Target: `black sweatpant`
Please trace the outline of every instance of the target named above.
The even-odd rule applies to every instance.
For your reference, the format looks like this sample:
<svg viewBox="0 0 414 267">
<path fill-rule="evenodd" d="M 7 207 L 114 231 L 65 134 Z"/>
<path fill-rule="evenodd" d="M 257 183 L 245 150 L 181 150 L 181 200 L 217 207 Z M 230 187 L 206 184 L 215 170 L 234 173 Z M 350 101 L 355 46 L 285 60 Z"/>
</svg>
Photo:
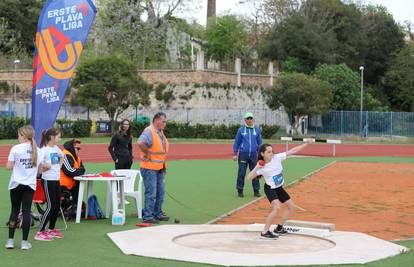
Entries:
<svg viewBox="0 0 414 267">
<path fill-rule="evenodd" d="M 31 208 L 34 191 L 32 188 L 26 185 L 21 185 L 21 184 L 15 188 L 10 190 L 11 208 L 11 212 L 9 220 L 9 239 L 13 239 L 17 223 L 18 216 L 21 209 L 23 217 L 22 226 L 23 235 L 22 240 L 27 241 L 29 233 L 31 220 Z"/>
<path fill-rule="evenodd" d="M 115 169 L 130 169 L 133 162 L 131 158 L 129 157 L 119 157 L 118 160 L 119 161 L 115 163 Z"/>
<path fill-rule="evenodd" d="M 42 179 L 42 184 L 45 194 L 47 205 L 45 212 L 41 218 L 40 227 L 40 231 L 44 231 L 46 227 L 47 223 L 49 223 L 49 229 L 51 230 L 55 228 L 55 226 L 59 212 L 60 208 L 60 202 L 61 194 L 60 185 L 59 181 L 51 181 Z"/>
</svg>

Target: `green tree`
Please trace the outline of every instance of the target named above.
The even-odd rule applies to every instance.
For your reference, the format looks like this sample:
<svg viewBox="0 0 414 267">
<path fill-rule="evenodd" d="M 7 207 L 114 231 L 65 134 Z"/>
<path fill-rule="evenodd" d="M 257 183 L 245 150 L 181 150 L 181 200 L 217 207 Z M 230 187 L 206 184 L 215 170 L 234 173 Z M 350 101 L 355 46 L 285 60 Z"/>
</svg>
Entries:
<svg viewBox="0 0 414 267">
<path fill-rule="evenodd" d="M 323 80 L 329 82 L 332 86 L 333 101 L 331 102 L 330 107 L 331 110 L 359 110 L 360 106 L 360 78 L 358 73 L 352 71 L 349 67 L 344 64 L 336 65 L 331 65 L 323 64 L 318 66 L 315 70 L 315 75 L 318 79 Z"/>
<path fill-rule="evenodd" d="M 99 108 L 103 108 L 106 112 L 111 120 L 112 124 L 112 129 L 115 130 L 115 124 L 118 117 L 121 113 L 131 105 L 136 106 L 140 104 L 145 106 L 149 104 L 149 94 L 152 87 L 150 86 L 137 75 L 135 67 L 131 62 L 121 57 L 114 55 L 105 56 L 85 59 L 78 68 L 76 75 L 73 81 L 73 87 L 77 88 L 75 99 L 76 102 L 93 110 Z"/>
<path fill-rule="evenodd" d="M 282 66 L 282 70 L 285 72 L 295 72 L 306 73 L 310 71 L 299 59 L 293 57 L 289 57 L 283 62 Z"/>
<path fill-rule="evenodd" d="M 0 5 L 0 51 L 6 54 L 10 54 L 14 51 L 15 54 L 19 53 L 21 50 L 32 53 L 34 49 L 34 42 L 38 18 L 44 2 L 44 0 L 1 0 Z"/>
<path fill-rule="evenodd" d="M 329 110 L 360 110 L 360 78 L 359 73 L 353 71 L 347 66 L 345 64 L 333 65 L 321 64 L 315 70 L 315 76 L 319 79 L 329 82 L 332 86 L 333 100 L 330 106 Z M 367 88 L 364 90 L 363 105 L 364 110 L 368 110 L 383 111 L 387 110 L 381 102 L 372 95 L 373 88 Z"/>
<path fill-rule="evenodd" d="M 266 58 L 274 60 L 280 60 L 284 61 L 291 57 L 297 58 L 304 66 L 306 73 L 310 73 L 316 66 L 318 64 L 322 62 L 327 63 L 335 63 L 335 51 L 336 43 L 335 34 L 330 31 L 326 31 L 319 25 L 311 22 L 309 19 L 298 13 L 295 14 L 281 22 L 266 38 L 261 49 L 261 55 Z"/>
<path fill-rule="evenodd" d="M 334 50 L 335 64 L 344 63 L 353 69 L 357 69 L 360 65 L 365 53 L 366 39 L 362 30 L 363 27 L 362 14 L 361 10 L 354 4 L 338 0 L 307 0 L 302 7 L 302 13 L 312 24 L 319 25 L 324 33 L 332 32 L 335 37 L 335 48 Z"/>
<path fill-rule="evenodd" d="M 386 85 L 386 92 L 390 99 L 393 109 L 405 111 L 414 112 L 414 43 L 411 42 L 406 44 L 404 48 L 400 51 L 398 55 L 394 60 L 391 66 L 387 72 L 385 77 Z"/>
<path fill-rule="evenodd" d="M 404 45 L 404 35 L 402 30 L 398 24 L 396 23 L 391 14 L 387 12 L 386 8 L 379 6 L 374 7 L 372 6 L 367 6 L 363 11 L 362 23 L 363 27 L 361 29 L 363 32 L 367 41 L 365 50 L 365 54 L 363 64 L 365 67 L 364 76 L 364 80 L 371 84 L 381 84 L 386 71 L 390 66 L 393 59 L 399 51 Z"/>
<path fill-rule="evenodd" d="M 197 8 L 199 0 L 192 1 L 188 0 L 99 0 L 101 8 L 94 24 L 89 39 L 92 44 L 95 54 L 99 55 L 117 53 L 121 53 L 127 57 L 141 68 L 158 68 L 160 64 L 166 63 L 167 44 L 167 30 L 176 28 L 180 29 L 182 21 L 174 17 L 175 14 L 188 10 Z"/>
<path fill-rule="evenodd" d="M 215 60 L 219 61 L 223 61 L 225 59 L 233 59 L 241 55 L 243 49 L 246 44 L 246 37 L 245 26 L 235 16 L 228 15 L 216 18 L 216 23 L 211 23 L 207 29 L 205 39 L 206 42 L 203 47 L 207 55 Z"/>
<path fill-rule="evenodd" d="M 278 78 L 274 87 L 270 88 L 265 91 L 267 98 L 267 103 L 270 108 L 276 110 L 283 106 L 285 110 L 288 114 L 293 114 L 295 123 L 294 128 L 296 133 L 299 126 L 299 120 L 301 116 L 315 114 L 319 114 L 324 112 L 328 109 L 332 99 L 332 90 L 331 86 L 328 82 L 320 80 L 314 77 L 301 73 L 282 73 Z"/>
</svg>

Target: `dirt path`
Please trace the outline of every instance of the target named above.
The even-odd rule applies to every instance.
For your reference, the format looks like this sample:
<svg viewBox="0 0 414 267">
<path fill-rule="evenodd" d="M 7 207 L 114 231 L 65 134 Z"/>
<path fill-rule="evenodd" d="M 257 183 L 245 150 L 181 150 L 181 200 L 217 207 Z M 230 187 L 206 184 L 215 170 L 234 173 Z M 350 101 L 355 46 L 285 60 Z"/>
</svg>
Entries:
<svg viewBox="0 0 414 267">
<path fill-rule="evenodd" d="M 287 189 L 295 203 L 304 208 L 307 212 L 297 211 L 290 219 L 335 223 L 338 230 L 363 232 L 387 240 L 414 238 L 414 164 L 363 163 L 351 162 L 338 162 L 324 169 L 305 180 L 292 186 Z M 258 223 L 263 223 L 270 209 L 267 199 L 261 199 L 252 205 L 240 210 L 228 217 L 224 218 L 217 223 L 235 224 Z"/>
</svg>

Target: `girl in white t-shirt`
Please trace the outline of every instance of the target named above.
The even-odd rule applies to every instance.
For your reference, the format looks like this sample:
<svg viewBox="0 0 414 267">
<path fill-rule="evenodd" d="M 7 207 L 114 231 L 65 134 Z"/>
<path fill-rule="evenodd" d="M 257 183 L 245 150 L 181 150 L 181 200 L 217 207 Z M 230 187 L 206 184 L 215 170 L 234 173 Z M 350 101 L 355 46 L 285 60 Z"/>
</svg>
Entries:
<svg viewBox="0 0 414 267">
<path fill-rule="evenodd" d="M 60 181 L 60 171 L 62 163 L 63 154 L 58 146 L 60 139 L 60 133 L 56 128 L 51 128 L 42 132 L 42 138 L 40 146 L 41 146 L 43 154 L 42 162 L 46 167 L 43 168 L 42 180 L 42 184 L 45 194 L 47 205 L 47 207 L 41 219 L 39 232 L 35 236 L 35 240 L 44 241 L 51 241 L 55 238 L 63 238 L 64 236 L 59 230 L 55 229 L 55 226 L 60 208 L 60 203 L 61 193 L 59 179 Z M 46 227 L 49 222 L 48 232 L 46 231 Z"/>
<path fill-rule="evenodd" d="M 271 144 L 264 144 L 260 146 L 258 153 L 258 162 L 256 166 L 249 174 L 247 178 L 251 180 L 261 175 L 264 177 L 265 181 L 264 191 L 272 207 L 272 210 L 267 217 L 265 225 L 261 236 L 265 238 L 277 238 L 279 234 L 284 234 L 288 232 L 283 227 L 283 225 L 289 216 L 295 209 L 295 205 L 288 194 L 283 187 L 284 182 L 282 161 L 284 161 L 287 157 L 304 149 L 311 141 L 307 141 L 309 142 L 296 147 L 295 147 L 284 153 L 274 154 Z M 280 204 L 286 204 L 287 208 L 286 212 L 284 213 L 280 222 L 273 232 L 273 233 L 269 230 L 280 209 Z M 259 161 L 264 161 L 265 165 L 261 166 Z"/>
<path fill-rule="evenodd" d="M 36 177 L 38 172 L 41 172 L 41 161 L 42 155 L 40 149 L 38 149 L 34 138 L 34 129 L 29 125 L 21 127 L 18 131 L 18 139 L 20 144 L 13 146 L 9 154 L 6 166 L 7 169 L 12 170 L 9 186 L 11 203 L 11 212 L 8 225 L 9 227 L 9 238 L 5 246 L 7 249 L 14 249 L 14 235 L 17 221 L 20 210 L 22 211 L 23 218 L 22 225 L 23 237 L 22 235 L 21 249 L 26 250 L 30 249 L 33 246 L 27 241 L 30 228 L 31 216 L 30 214 L 33 196 L 36 188 Z"/>
</svg>

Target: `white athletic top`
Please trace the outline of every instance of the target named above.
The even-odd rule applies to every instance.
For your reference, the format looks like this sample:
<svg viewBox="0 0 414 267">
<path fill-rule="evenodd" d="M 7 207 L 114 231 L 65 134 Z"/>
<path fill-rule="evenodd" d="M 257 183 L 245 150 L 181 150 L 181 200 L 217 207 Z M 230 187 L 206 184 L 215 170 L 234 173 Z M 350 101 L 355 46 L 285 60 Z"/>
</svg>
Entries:
<svg viewBox="0 0 414 267">
<path fill-rule="evenodd" d="M 282 164 L 281 163 L 287 158 L 287 154 L 284 152 L 285 153 L 274 154 L 272 160 L 264 165 L 263 167 L 259 167 L 256 172 L 257 174 L 262 175 L 265 179 L 266 184 L 270 186 L 272 188 L 276 188 L 282 186 L 284 183 L 284 179 L 282 174 L 283 168 Z"/>
<path fill-rule="evenodd" d="M 42 151 L 39 149 L 37 149 L 37 166 L 32 166 L 32 157 L 31 159 L 32 148 L 30 143 L 24 143 L 13 146 L 10 152 L 8 157 L 8 161 L 13 161 L 14 163 L 9 185 L 8 189 L 10 190 L 16 188 L 20 184 L 30 186 L 34 190 L 36 190 L 36 179 L 38 168 L 41 163 L 42 159 Z"/>
<path fill-rule="evenodd" d="M 42 179 L 52 181 L 58 181 L 60 178 L 60 171 L 61 167 L 59 163 L 60 163 L 60 159 L 64 158 L 63 157 L 63 153 L 58 146 L 49 147 L 51 146 L 46 146 L 41 149 L 43 154 L 42 163 L 49 164 L 51 165 L 51 168 L 47 171 L 43 172 L 42 177 Z"/>
</svg>

